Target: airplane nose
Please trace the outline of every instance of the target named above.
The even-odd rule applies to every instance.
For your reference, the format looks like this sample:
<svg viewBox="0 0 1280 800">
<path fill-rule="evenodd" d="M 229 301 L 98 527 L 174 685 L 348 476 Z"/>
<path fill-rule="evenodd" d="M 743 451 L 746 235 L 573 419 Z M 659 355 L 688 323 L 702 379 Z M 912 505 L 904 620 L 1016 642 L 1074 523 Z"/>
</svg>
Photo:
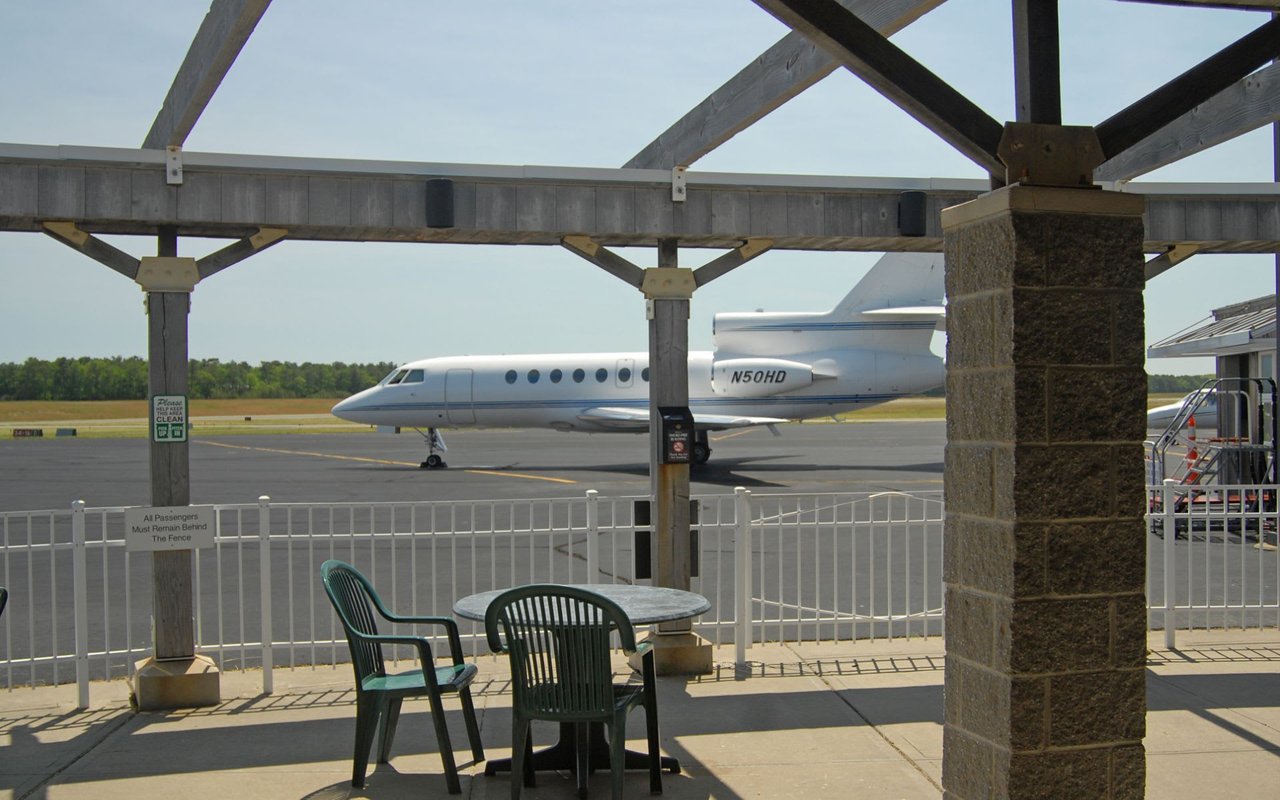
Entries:
<svg viewBox="0 0 1280 800">
<path fill-rule="evenodd" d="M 361 413 L 364 409 L 370 390 L 365 390 L 342 400 L 332 407 L 331 412 L 335 417 L 354 422 L 367 422 L 366 415 Z"/>
</svg>

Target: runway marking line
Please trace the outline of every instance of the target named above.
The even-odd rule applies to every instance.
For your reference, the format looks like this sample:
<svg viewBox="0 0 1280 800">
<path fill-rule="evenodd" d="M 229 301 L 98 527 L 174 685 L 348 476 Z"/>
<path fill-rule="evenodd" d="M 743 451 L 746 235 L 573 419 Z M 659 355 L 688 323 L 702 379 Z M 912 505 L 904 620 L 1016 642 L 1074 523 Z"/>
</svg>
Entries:
<svg viewBox="0 0 1280 800">
<path fill-rule="evenodd" d="M 217 447 L 281 454 L 295 455 L 398 466 L 419 467 L 418 463 L 366 457 L 351 456 L 317 452 L 229 444 L 221 442 L 203 441 L 199 443 Z M 465 469 L 461 471 L 474 474 L 537 480 L 565 484 L 577 484 L 574 480 L 509 472 L 472 469 Z"/>
</svg>

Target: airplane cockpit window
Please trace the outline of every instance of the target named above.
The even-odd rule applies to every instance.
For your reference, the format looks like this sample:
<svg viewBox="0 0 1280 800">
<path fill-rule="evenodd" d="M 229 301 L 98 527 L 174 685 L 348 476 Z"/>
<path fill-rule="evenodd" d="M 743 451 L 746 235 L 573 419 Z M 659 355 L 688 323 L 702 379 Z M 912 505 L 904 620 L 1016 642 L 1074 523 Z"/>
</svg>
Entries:
<svg viewBox="0 0 1280 800">
<path fill-rule="evenodd" d="M 530 384 L 534 384 L 538 382 L 540 378 L 540 374 L 539 370 L 535 369 L 531 369 L 527 374 L 527 378 Z"/>
<path fill-rule="evenodd" d="M 618 377 L 619 382 L 625 384 L 631 382 L 632 373 L 631 368 L 624 367 L 619 370 Z"/>
<path fill-rule="evenodd" d="M 516 370 L 508 370 L 505 376 L 506 383 L 510 384 L 514 384 L 516 381 L 518 376 Z"/>
<path fill-rule="evenodd" d="M 573 370 L 572 376 L 575 383 L 581 383 L 585 378 L 585 371 L 580 368 Z"/>
<path fill-rule="evenodd" d="M 404 378 L 400 381 L 402 384 L 415 383 L 422 383 L 424 380 L 424 369 L 411 369 Z"/>
<path fill-rule="evenodd" d="M 409 372 L 407 369 L 397 369 L 386 381 L 386 385 L 394 385 L 400 383 Z"/>
<path fill-rule="evenodd" d="M 642 368 L 641 375 L 642 381 L 647 382 L 650 380 L 650 371 L 648 367 Z"/>
<path fill-rule="evenodd" d="M 598 368 L 595 374 L 596 381 L 600 383 L 604 383 L 607 379 L 608 375 L 608 371 L 604 368 Z"/>
<path fill-rule="evenodd" d="M 380 381 L 379 380 L 379 385 L 384 385 L 390 383 L 391 379 L 399 372 L 399 368 L 395 368 L 389 373 Z"/>
<path fill-rule="evenodd" d="M 552 383 L 558 383 L 561 381 L 563 373 L 560 369 L 553 369 L 549 374 L 549 378 Z"/>
</svg>

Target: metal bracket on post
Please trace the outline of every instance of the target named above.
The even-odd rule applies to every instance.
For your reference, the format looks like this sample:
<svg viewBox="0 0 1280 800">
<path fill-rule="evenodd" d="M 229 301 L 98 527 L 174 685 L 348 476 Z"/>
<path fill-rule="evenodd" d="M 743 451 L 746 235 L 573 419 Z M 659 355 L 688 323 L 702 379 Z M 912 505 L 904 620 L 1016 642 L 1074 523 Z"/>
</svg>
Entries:
<svg viewBox="0 0 1280 800">
<path fill-rule="evenodd" d="M 685 202 L 687 195 L 687 167 L 683 166 L 674 166 L 671 171 L 672 199 L 673 202 Z"/>
<path fill-rule="evenodd" d="M 1093 181 L 1093 172 L 1105 159 L 1096 131 L 1090 126 L 1069 126 L 1015 122 L 1007 122 L 996 152 L 1006 167 L 1006 185 L 1014 184 L 1082 188 L 1099 188 Z"/>
<path fill-rule="evenodd" d="M 166 147 L 166 183 L 169 185 L 183 185 L 183 177 L 182 148 L 179 146 L 171 145 Z"/>
<path fill-rule="evenodd" d="M 178 292 L 191 293 L 200 279 L 198 267 L 196 259 L 188 257 L 170 257 L 152 256 L 141 258 L 137 275 L 135 280 L 145 292 Z"/>
</svg>

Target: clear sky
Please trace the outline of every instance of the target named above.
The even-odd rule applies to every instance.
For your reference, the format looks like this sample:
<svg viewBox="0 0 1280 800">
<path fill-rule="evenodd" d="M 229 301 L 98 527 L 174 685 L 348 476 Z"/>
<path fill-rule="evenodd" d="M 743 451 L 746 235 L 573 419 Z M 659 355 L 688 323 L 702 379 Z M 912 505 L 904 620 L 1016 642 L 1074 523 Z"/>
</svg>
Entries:
<svg viewBox="0 0 1280 800">
<path fill-rule="evenodd" d="M 749 0 L 472 0 L 275 0 L 185 144 L 192 151 L 470 163 L 617 167 L 787 32 L 783 26 Z M 641 294 L 561 248 L 402 244 L 336 244 L 287 241 L 200 283 L 192 296 L 191 356 L 250 361 L 400 361 L 437 355 L 647 349 L 647 331 Z M 142 143 L 207 8 L 208 0 L 3 0 L 0 8 L 0 142 L 135 147 Z M 692 166 L 693 171 L 982 178 L 983 172 L 847 72 L 840 70 Z M 1061 2 L 1064 123 L 1094 125 L 1266 21 L 1264 14 L 1099 0 Z M 0 361 L 77 356 L 145 355 L 146 327 L 138 285 L 44 235 L 4 233 L 0 235 Z M 950 0 L 896 36 L 894 41 L 1000 121 L 1014 118 L 1009 0 Z M 771 252 L 698 291 L 690 324 L 691 348 L 710 349 L 712 313 L 748 310 L 825 310 L 838 302 L 878 254 Z M 1274 256 L 1197 256 L 1150 282 L 1146 294 L 1149 343 L 1200 320 L 1212 308 L 1274 292 Z M 1273 179 L 1271 132 L 1266 128 L 1141 178 L 1155 181 L 1258 182 Z M 1150 372 L 1212 372 L 1207 359 L 1151 361 Z M 117 236 L 110 241 L 136 256 L 155 254 L 151 238 Z M 226 242 L 182 238 L 179 254 L 200 257 Z M 696 268 L 717 251 L 684 250 L 680 264 Z M 640 266 L 654 266 L 653 250 L 620 251 Z"/>
</svg>

